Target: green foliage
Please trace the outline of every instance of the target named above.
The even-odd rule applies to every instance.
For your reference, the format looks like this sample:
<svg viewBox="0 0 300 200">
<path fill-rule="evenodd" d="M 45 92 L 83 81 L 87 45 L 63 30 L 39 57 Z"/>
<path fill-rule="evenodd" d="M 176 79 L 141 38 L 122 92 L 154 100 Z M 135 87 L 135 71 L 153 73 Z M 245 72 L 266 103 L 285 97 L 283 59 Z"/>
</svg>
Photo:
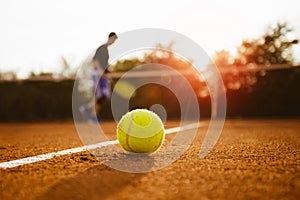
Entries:
<svg viewBox="0 0 300 200">
<path fill-rule="evenodd" d="M 110 69 L 111 70 L 117 72 L 124 72 L 128 71 L 137 66 L 139 66 L 147 63 L 144 63 L 146 62 L 139 60 L 141 59 L 135 58 L 131 58 L 133 59 L 119 60 L 116 62 L 117 63 L 109 67 Z"/>
<path fill-rule="evenodd" d="M 235 56 L 228 50 L 217 51 L 213 57 L 214 62 L 221 70 L 225 70 L 227 72 L 222 74 L 224 82 L 227 88 L 236 90 L 242 87 L 248 87 L 251 91 L 251 87 L 257 82 L 257 79 L 254 72 L 249 71 L 247 72 L 242 72 L 241 69 L 245 67 L 254 67 L 258 65 L 262 65 L 269 66 L 273 64 L 286 64 L 291 65 L 295 64 L 295 58 L 293 54 L 293 46 L 298 44 L 298 40 L 294 38 L 292 33 L 293 29 L 286 23 L 278 23 L 274 26 L 269 26 L 266 32 L 260 37 L 253 39 L 249 39 L 242 41 L 241 45 L 237 47 L 237 55 Z M 267 72 L 261 71 L 259 76 L 265 76 Z"/>
<path fill-rule="evenodd" d="M 237 56 L 233 56 L 228 50 L 224 50 L 216 52 L 213 58 L 215 63 L 219 67 L 244 66 L 248 64 L 259 64 L 263 65 L 282 64 L 294 64 L 295 60 L 292 49 L 294 45 L 298 44 L 298 40 L 294 38 L 292 33 L 293 29 L 286 23 L 278 23 L 273 27 L 269 26 L 265 34 L 258 38 L 252 39 L 247 39 L 242 41 L 241 45 L 237 47 Z"/>
<path fill-rule="evenodd" d="M 17 78 L 17 76 L 15 72 L 10 71 L 8 72 L 1 72 L 0 75 L 0 81 L 3 80 L 16 80 Z"/>
<path fill-rule="evenodd" d="M 233 66 L 234 58 L 231 53 L 227 50 L 223 49 L 225 50 L 217 51 L 213 57 L 214 62 L 217 66 L 221 68 L 222 67 L 229 67 Z"/>
<path fill-rule="evenodd" d="M 292 48 L 299 41 L 292 37 L 292 33 L 293 29 L 289 27 L 287 23 L 277 23 L 275 27 L 269 27 L 266 33 L 261 37 L 256 39 L 250 40 L 244 40 L 238 48 L 238 57 L 235 61 L 235 64 L 247 64 L 251 63 L 267 65 L 276 64 L 293 64 L 294 60 Z"/>
</svg>

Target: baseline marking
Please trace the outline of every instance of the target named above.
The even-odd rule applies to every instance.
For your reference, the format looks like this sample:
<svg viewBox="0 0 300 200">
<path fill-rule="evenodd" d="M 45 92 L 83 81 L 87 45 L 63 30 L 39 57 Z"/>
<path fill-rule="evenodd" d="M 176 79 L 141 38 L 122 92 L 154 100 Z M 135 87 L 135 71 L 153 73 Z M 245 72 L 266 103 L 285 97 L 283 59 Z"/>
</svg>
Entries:
<svg viewBox="0 0 300 200">
<path fill-rule="evenodd" d="M 118 140 L 113 140 L 111 141 L 107 141 L 94 144 L 80 147 L 63 150 L 61 151 L 44 154 L 39 155 L 31 157 L 24 158 L 16 160 L 0 163 L 0 169 L 5 169 L 12 168 L 28 164 L 34 163 L 51 159 L 56 156 L 61 156 L 76 153 L 82 152 L 88 150 L 104 147 L 111 145 L 118 144 Z M 165 134 L 169 134 L 188 130 L 193 129 L 200 127 L 198 122 L 181 127 L 175 127 L 173 128 L 165 129 Z"/>
</svg>

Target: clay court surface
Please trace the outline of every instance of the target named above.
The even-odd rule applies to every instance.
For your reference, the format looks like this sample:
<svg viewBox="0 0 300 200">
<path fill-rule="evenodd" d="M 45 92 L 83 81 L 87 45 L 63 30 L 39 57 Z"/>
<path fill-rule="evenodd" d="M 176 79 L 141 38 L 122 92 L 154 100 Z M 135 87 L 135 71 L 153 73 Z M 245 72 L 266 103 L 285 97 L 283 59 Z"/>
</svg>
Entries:
<svg viewBox="0 0 300 200">
<path fill-rule="evenodd" d="M 7 169 L 0 169 L 0 199 L 128 199 L 300 199 L 300 119 L 227 119 L 221 137 L 212 152 L 204 159 L 199 159 L 198 155 L 202 141 L 207 130 L 209 121 L 203 121 L 194 142 L 186 152 L 173 164 L 163 169 L 154 172 L 139 174 L 120 172 L 104 165 L 86 151 L 79 153 L 61 156 L 48 160 Z M 72 122 L 53 122 L 49 123 L 34 123 L 0 124 L 0 163 L 18 159 L 62 150 L 82 146 L 80 139 Z M 115 139 L 115 132 L 116 124 L 112 122 L 105 122 L 101 126 L 111 139 Z M 166 128 L 177 126 L 179 122 L 170 122 L 166 124 Z M 166 145 L 172 138 L 172 134 L 167 136 Z M 103 149 L 104 155 L 109 147 Z"/>
</svg>

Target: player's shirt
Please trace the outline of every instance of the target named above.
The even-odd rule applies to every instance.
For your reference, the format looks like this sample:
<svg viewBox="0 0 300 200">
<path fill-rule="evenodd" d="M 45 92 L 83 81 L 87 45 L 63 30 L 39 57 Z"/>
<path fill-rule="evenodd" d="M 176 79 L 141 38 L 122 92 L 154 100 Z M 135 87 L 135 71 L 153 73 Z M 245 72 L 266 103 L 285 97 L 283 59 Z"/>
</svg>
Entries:
<svg viewBox="0 0 300 200">
<path fill-rule="evenodd" d="M 102 76 L 99 81 L 99 76 L 101 72 L 96 69 L 95 68 L 92 72 L 92 78 L 95 86 L 95 90 L 96 96 L 98 99 L 101 98 L 109 98 L 110 96 L 110 83 L 108 79 Z M 93 58 L 93 60 L 97 60 L 100 64 L 103 69 L 104 73 L 107 69 L 108 61 L 109 57 L 107 44 L 103 44 L 97 49 L 95 54 Z"/>
<path fill-rule="evenodd" d="M 93 58 L 93 60 L 97 60 L 101 65 L 104 71 L 107 68 L 109 56 L 108 51 L 107 44 L 104 44 L 102 45 L 97 49 L 95 54 Z"/>
</svg>

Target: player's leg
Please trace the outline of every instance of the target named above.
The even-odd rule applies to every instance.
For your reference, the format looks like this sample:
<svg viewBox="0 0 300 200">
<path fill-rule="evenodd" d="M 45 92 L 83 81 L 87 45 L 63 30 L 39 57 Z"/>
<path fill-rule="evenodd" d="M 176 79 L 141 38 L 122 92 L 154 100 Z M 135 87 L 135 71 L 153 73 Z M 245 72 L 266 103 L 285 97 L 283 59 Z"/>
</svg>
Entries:
<svg viewBox="0 0 300 200">
<path fill-rule="evenodd" d="M 95 109 L 97 117 L 98 122 L 103 122 L 103 119 L 101 117 L 101 111 L 103 106 L 106 101 L 106 98 L 102 97 L 98 99 L 95 103 Z"/>
<path fill-rule="evenodd" d="M 94 123 L 98 122 L 96 114 L 94 110 L 94 101 L 90 101 L 92 102 L 88 102 L 88 103 L 83 105 L 79 107 L 79 110 L 82 115 L 87 122 Z"/>
<path fill-rule="evenodd" d="M 99 90 L 97 92 L 97 111 L 98 119 L 102 121 L 103 121 L 100 117 L 101 111 L 105 103 L 110 97 L 110 83 L 108 79 L 104 77 L 101 77 L 99 81 L 98 87 L 99 85 Z"/>
</svg>

